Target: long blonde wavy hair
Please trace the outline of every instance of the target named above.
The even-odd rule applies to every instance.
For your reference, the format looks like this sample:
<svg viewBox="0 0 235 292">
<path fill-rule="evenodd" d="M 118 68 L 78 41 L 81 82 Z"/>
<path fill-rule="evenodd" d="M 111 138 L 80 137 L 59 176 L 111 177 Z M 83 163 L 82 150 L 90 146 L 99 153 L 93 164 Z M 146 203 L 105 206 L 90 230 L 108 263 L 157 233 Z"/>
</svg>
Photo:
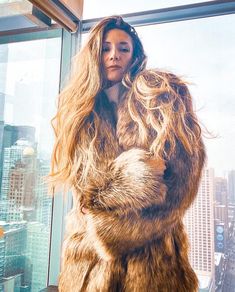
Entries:
<svg viewBox="0 0 235 292">
<path fill-rule="evenodd" d="M 146 58 L 142 44 L 134 28 L 127 23 L 119 16 L 112 17 L 108 17 L 99 22 L 90 32 L 87 42 L 78 54 L 74 57 L 73 70 L 69 83 L 60 94 L 58 98 L 58 107 L 56 115 L 52 118 L 52 125 L 55 135 L 55 141 L 51 161 L 51 170 L 48 176 L 48 180 L 51 192 L 54 192 L 54 188 L 62 186 L 71 187 L 76 179 L 77 185 L 85 183 L 86 177 L 90 170 L 96 170 L 94 160 L 99 154 L 94 146 L 97 138 L 97 130 L 100 124 L 100 117 L 95 114 L 94 121 L 94 126 L 95 132 L 83 127 L 92 113 L 94 114 L 95 98 L 106 85 L 106 81 L 104 77 L 101 59 L 102 55 L 102 46 L 103 40 L 107 32 L 112 29 L 121 29 L 131 36 L 133 44 L 133 51 L 132 62 L 123 78 L 123 82 L 127 88 L 131 86 L 133 80 L 137 73 L 144 69 L 146 65 Z"/>
<path fill-rule="evenodd" d="M 164 72 L 157 70 L 144 70 L 137 75 L 127 96 L 128 100 L 128 107 L 131 117 L 138 125 L 140 141 L 144 145 L 149 145 L 148 129 L 155 131 L 156 135 L 150 146 L 150 152 L 156 157 L 167 160 L 175 152 L 177 140 L 181 143 L 185 149 L 189 154 L 193 155 L 195 149 L 201 147 L 201 128 L 193 108 L 192 98 L 187 86 L 187 82 L 173 74 L 168 72 Z M 146 110 L 144 115 L 138 115 L 138 110 L 136 105 L 136 101 Z"/>
<path fill-rule="evenodd" d="M 55 142 L 51 162 L 51 172 L 47 177 L 53 193 L 55 188 L 62 186 L 68 188 L 75 185 L 82 187 L 86 182 L 87 175 L 91 171 L 97 171 L 95 159 L 99 154 L 95 145 L 98 138 L 98 130 L 102 120 L 94 111 L 96 97 L 106 87 L 106 81 L 104 77 L 101 59 L 103 38 L 108 31 L 115 28 L 123 30 L 131 36 L 133 44 L 133 54 L 132 63 L 123 78 L 122 82 L 127 91 L 128 107 L 131 118 L 138 124 L 140 138 L 144 145 L 148 139 L 147 128 L 151 127 L 156 133 L 156 137 L 150 146 L 150 150 L 154 155 L 164 159 L 175 150 L 176 139 L 180 140 L 187 151 L 191 154 L 201 135 L 201 130 L 193 110 L 191 97 L 184 83 L 174 75 L 162 73 L 155 70 L 145 70 L 146 64 L 146 58 L 142 44 L 134 28 L 128 24 L 119 16 L 114 16 L 103 19 L 91 30 L 88 40 L 83 48 L 76 56 L 74 62 L 74 70 L 68 84 L 58 97 L 58 110 L 51 122 L 55 133 Z M 147 110 L 145 119 L 139 114 L 137 106 L 138 101 Z M 93 115 L 93 125 L 87 128 L 87 121 Z"/>
</svg>

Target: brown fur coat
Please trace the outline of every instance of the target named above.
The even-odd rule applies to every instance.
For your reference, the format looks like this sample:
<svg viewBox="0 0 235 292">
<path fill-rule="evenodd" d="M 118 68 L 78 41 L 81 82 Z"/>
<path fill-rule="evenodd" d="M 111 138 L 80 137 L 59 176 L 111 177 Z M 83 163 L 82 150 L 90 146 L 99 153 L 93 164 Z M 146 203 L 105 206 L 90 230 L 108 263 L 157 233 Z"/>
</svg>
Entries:
<svg viewBox="0 0 235 292">
<path fill-rule="evenodd" d="M 114 117 L 114 112 L 105 95 L 97 96 L 96 112 L 103 118 L 99 137 L 100 157 L 97 164 L 103 170 L 103 174 L 89 173 L 88 182 L 81 195 L 78 191 L 74 191 L 74 206 L 67 219 L 67 232 L 63 247 L 62 268 L 59 283 L 59 290 L 65 292 L 113 292 L 117 291 L 134 292 L 184 292 L 197 291 L 198 287 L 197 278 L 188 261 L 188 242 L 182 221 L 185 212 L 196 196 L 202 168 L 204 163 L 205 154 L 203 145 L 200 141 L 200 147 L 195 147 L 194 152 L 191 156 L 184 148 L 181 142 L 177 141 L 176 149 L 169 159 L 164 164 L 149 157 L 149 146 L 154 136 L 154 131 L 149 130 L 149 142 L 144 145 L 139 139 L 137 124 L 131 119 L 125 98 L 118 104 L 116 121 Z M 87 214 L 81 213 L 81 202 L 88 210 Z M 169 81 L 174 85 L 174 80 L 170 80 L 173 75 L 168 75 Z M 144 110 L 140 105 L 139 112 L 144 115 Z"/>
</svg>

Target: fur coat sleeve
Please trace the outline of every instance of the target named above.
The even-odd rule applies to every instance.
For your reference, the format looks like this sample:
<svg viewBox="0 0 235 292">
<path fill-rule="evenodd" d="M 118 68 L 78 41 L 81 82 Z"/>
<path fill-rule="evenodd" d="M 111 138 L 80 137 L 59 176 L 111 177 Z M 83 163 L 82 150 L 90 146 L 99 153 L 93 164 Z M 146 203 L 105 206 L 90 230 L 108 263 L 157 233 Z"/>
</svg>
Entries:
<svg viewBox="0 0 235 292">
<path fill-rule="evenodd" d="M 195 147 L 194 153 L 190 154 L 186 151 L 181 142 L 177 140 L 175 151 L 165 163 L 150 156 L 148 148 L 142 148 L 132 147 L 119 155 L 115 160 L 111 161 L 102 174 L 89 179 L 87 187 L 84 192 L 82 205 L 89 210 L 86 215 L 87 225 L 87 233 L 99 256 L 104 259 L 109 259 L 129 253 L 161 237 L 170 232 L 182 217 L 187 209 L 193 201 L 197 193 L 201 172 L 205 157 L 204 149 L 202 141 L 199 142 L 200 147 Z"/>
</svg>

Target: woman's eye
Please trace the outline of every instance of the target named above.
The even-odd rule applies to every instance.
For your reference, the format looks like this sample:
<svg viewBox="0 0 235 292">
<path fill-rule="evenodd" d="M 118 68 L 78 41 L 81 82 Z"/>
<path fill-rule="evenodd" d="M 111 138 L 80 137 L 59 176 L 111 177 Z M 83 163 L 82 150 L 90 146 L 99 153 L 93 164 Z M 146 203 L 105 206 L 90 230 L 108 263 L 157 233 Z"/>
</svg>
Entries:
<svg viewBox="0 0 235 292">
<path fill-rule="evenodd" d="M 109 47 L 103 47 L 102 50 L 102 52 L 108 52 L 109 51 Z"/>
<path fill-rule="evenodd" d="M 120 50 L 123 52 L 130 52 L 130 49 L 128 48 L 121 48 Z"/>
<path fill-rule="evenodd" d="M 122 47 L 118 49 L 119 51 L 125 53 L 130 52 L 130 49 L 126 47 Z M 109 47 L 105 46 L 102 48 L 102 52 L 108 52 L 112 49 Z"/>
</svg>

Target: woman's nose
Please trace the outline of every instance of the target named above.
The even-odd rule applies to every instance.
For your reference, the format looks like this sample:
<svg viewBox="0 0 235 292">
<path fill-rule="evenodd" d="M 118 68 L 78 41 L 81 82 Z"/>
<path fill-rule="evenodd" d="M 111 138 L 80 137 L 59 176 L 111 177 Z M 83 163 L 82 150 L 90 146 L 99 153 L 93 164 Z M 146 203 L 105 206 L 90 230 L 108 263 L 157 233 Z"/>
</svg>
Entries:
<svg viewBox="0 0 235 292">
<path fill-rule="evenodd" d="M 116 51 L 115 49 L 111 51 L 110 56 L 110 60 L 119 60 L 120 56 L 117 50 Z"/>
</svg>

